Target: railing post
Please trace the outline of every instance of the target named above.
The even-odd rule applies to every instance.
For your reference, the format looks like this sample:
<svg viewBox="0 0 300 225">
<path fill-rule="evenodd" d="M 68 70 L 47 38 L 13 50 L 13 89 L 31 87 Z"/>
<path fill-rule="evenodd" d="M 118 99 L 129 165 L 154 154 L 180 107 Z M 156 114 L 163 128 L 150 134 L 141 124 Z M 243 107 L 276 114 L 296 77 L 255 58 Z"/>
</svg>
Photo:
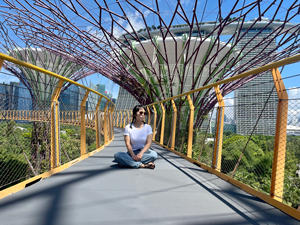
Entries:
<svg viewBox="0 0 300 225">
<path fill-rule="evenodd" d="M 189 127 L 188 135 L 187 152 L 187 157 L 191 158 L 192 156 L 192 152 L 193 136 L 193 132 L 194 116 L 194 107 L 193 103 L 189 94 L 188 93 L 187 97 L 189 104 L 190 110 Z"/>
<path fill-rule="evenodd" d="M 107 109 L 109 101 L 107 100 L 104 110 L 104 127 L 103 125 L 104 133 L 104 143 L 106 144 L 108 141 L 108 130 L 107 115 Z"/>
<path fill-rule="evenodd" d="M 123 120 L 123 115 L 121 110 L 119 111 L 120 115 L 120 126 L 118 127 L 122 128 Z"/>
<path fill-rule="evenodd" d="M 148 123 L 150 126 L 150 111 L 148 106 L 146 106 L 148 114 Z"/>
<path fill-rule="evenodd" d="M 96 106 L 95 113 L 96 111 L 95 115 L 96 117 L 95 121 L 96 135 L 96 148 L 99 148 L 101 145 L 101 130 L 100 117 L 100 113 L 99 108 L 102 100 L 102 96 L 101 96 L 98 101 Z"/>
<path fill-rule="evenodd" d="M 4 59 L 0 58 L 0 71 L 1 71 L 4 61 Z"/>
<path fill-rule="evenodd" d="M 111 103 L 109 109 L 108 113 L 110 114 L 108 114 L 109 120 L 109 140 L 113 139 L 112 138 L 113 126 L 112 110 L 113 106 Z"/>
<path fill-rule="evenodd" d="M 113 122 L 114 121 L 115 121 L 114 115 L 116 115 L 112 113 L 114 113 L 115 105 L 112 107 L 112 112 L 111 113 Z M 112 138 L 114 138 L 114 125 L 112 125 Z"/>
<path fill-rule="evenodd" d="M 116 127 L 119 127 L 119 113 L 120 112 L 116 111 L 117 118 L 116 123 Z"/>
<path fill-rule="evenodd" d="M 128 109 L 127 111 L 128 118 L 127 122 L 130 123 L 131 121 L 130 115 L 130 111 Z"/>
<path fill-rule="evenodd" d="M 277 115 L 275 137 L 274 150 L 272 170 L 271 185 L 270 196 L 275 199 L 281 202 L 283 197 L 284 175 L 285 164 L 286 142 L 287 125 L 288 107 L 288 96 L 278 68 L 271 69 L 278 97 L 278 102 Z"/>
<path fill-rule="evenodd" d="M 224 118 L 225 104 L 223 100 L 223 98 L 220 91 L 219 86 L 215 86 L 214 88 L 215 90 L 217 99 L 219 104 L 217 112 L 217 119 L 215 127 L 215 140 L 213 157 L 212 164 L 212 168 L 216 169 L 218 171 L 222 170 L 221 169 L 222 146 L 223 140 L 223 134 Z"/>
<path fill-rule="evenodd" d="M 157 112 L 155 106 L 153 105 L 154 114 L 154 118 L 153 133 L 153 140 L 155 140 L 156 130 L 156 124 Z"/>
<path fill-rule="evenodd" d="M 163 144 L 164 136 L 165 120 L 165 109 L 162 103 L 159 104 L 161 104 L 162 112 L 163 112 L 162 117 L 161 131 L 160 140 L 160 144 L 164 145 Z"/>
<path fill-rule="evenodd" d="M 58 83 L 56 88 L 52 96 L 51 101 L 51 168 L 55 168 L 59 166 L 60 166 L 60 128 L 59 109 L 59 105 L 58 98 L 64 82 L 65 81 L 61 80 Z"/>
<path fill-rule="evenodd" d="M 86 101 L 88 97 L 90 91 L 88 90 L 87 90 L 83 98 L 80 107 L 81 105 L 80 117 L 81 115 L 81 155 L 85 155 L 87 153 L 86 146 L 86 136 L 85 119 L 85 112 L 86 114 L 85 107 Z"/>
<path fill-rule="evenodd" d="M 125 128 L 126 124 L 126 111 L 124 110 L 123 124 L 123 128 Z"/>
<path fill-rule="evenodd" d="M 172 131 L 171 145 L 171 149 L 173 149 L 174 151 L 175 145 L 175 138 L 176 130 L 177 114 L 177 110 L 176 105 L 173 99 L 171 100 L 172 104 L 173 112 L 172 124 L 172 128 L 171 133 Z"/>
</svg>

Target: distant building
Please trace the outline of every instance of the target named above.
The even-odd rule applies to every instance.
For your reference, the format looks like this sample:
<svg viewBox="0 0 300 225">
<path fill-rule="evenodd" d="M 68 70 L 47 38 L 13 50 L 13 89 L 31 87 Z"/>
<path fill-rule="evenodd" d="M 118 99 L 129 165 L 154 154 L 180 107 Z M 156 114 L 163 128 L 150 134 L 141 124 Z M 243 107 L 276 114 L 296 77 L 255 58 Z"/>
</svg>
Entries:
<svg viewBox="0 0 300 225">
<path fill-rule="evenodd" d="M 267 73 L 247 83 L 243 86 L 237 89 L 234 93 L 235 99 L 235 115 L 237 134 L 250 135 L 257 121 L 274 85 L 273 78 L 271 72 L 267 72 Z M 241 35 L 245 35 L 237 46 L 240 50 L 244 48 L 244 52 L 250 52 L 252 50 L 250 54 L 246 55 L 241 61 L 242 64 L 254 58 L 265 46 L 261 45 L 259 49 L 254 47 L 263 40 L 274 38 L 272 42 L 263 51 L 269 52 L 276 48 L 276 44 L 274 36 L 271 36 L 272 28 L 261 30 L 261 28 L 256 28 L 248 30 L 243 28 Z M 253 134 L 274 135 L 275 131 L 278 99 L 276 89 L 274 89 L 264 110 Z M 257 35 L 254 40 L 250 41 L 256 35 Z M 243 33 L 247 31 L 247 34 Z"/>
<path fill-rule="evenodd" d="M 19 91 L 18 106 L 18 110 L 32 110 L 32 98 L 28 89 L 21 81 L 19 84 Z"/>
<path fill-rule="evenodd" d="M 19 83 L 15 82 L 10 82 L 10 84 L 5 84 L 3 81 L 3 84 L 0 84 L 0 108 L 3 110 L 18 110 L 19 91 Z"/>
<path fill-rule="evenodd" d="M 139 103 L 131 94 L 121 87 L 119 89 L 118 97 L 116 101 L 116 106 L 115 110 L 131 109 L 134 108 L 135 105 L 139 105 Z"/>
<path fill-rule="evenodd" d="M 79 91 L 78 86 L 74 85 L 70 85 L 68 88 L 61 93 L 59 98 L 60 106 L 60 111 L 79 111 Z"/>
</svg>

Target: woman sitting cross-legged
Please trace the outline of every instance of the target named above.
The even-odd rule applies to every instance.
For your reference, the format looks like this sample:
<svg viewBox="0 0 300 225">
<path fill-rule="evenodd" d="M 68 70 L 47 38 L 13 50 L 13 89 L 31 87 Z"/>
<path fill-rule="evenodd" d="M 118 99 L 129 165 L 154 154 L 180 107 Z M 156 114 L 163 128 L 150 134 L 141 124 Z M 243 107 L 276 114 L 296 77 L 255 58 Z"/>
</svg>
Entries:
<svg viewBox="0 0 300 225">
<path fill-rule="evenodd" d="M 114 157 L 116 162 L 118 163 L 120 167 L 143 168 L 147 168 L 154 169 L 155 167 L 154 161 L 155 161 L 157 157 L 157 153 L 153 150 L 149 150 L 152 142 L 152 138 L 153 134 L 151 126 L 144 123 L 146 112 L 145 108 L 141 105 L 136 105 L 133 110 L 133 118 L 132 122 L 125 127 L 124 136 L 125 142 L 128 152 L 119 152 L 115 153 Z"/>
</svg>

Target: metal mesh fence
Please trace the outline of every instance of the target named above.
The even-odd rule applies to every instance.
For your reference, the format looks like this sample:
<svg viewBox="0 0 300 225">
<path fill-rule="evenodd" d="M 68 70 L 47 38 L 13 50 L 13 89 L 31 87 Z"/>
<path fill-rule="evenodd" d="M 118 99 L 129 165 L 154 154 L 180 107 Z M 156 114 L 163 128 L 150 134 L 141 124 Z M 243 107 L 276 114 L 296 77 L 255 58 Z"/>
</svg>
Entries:
<svg viewBox="0 0 300 225">
<path fill-rule="evenodd" d="M 79 157 L 83 154 L 93 151 L 97 148 L 96 143 L 96 107 L 99 99 L 98 95 L 89 93 L 85 98 L 86 91 L 72 84 L 68 88 L 61 91 L 56 103 L 51 101 L 58 84 L 58 80 L 56 79 L 50 81 L 46 75 L 39 75 L 37 79 L 31 76 L 26 77 L 27 83 L 23 84 L 21 81 L 0 84 L 0 186 L 0 190 L 11 186 L 29 178 L 48 171 L 53 168 L 52 163 L 57 159 L 56 166 L 62 165 Z M 99 137 L 100 147 L 104 144 L 103 132 L 104 122 L 104 113 L 99 111 L 99 117 Z M 56 153 L 51 151 L 52 142 L 51 125 L 57 123 L 55 132 L 58 133 L 58 143 L 54 143 L 58 152 Z M 108 128 L 108 141 L 113 137 L 111 121 L 115 118 L 107 114 Z M 82 151 L 82 121 L 86 131 L 85 141 L 86 147 Z M 57 110 L 57 118 L 51 121 L 51 108 L 53 104 Z M 83 117 L 81 114 L 82 107 L 84 107 L 84 112 Z M 52 154 L 57 154 L 53 160 Z"/>
<path fill-rule="evenodd" d="M 266 193 L 270 193 L 270 186 L 274 146 L 274 135 L 263 135 L 267 132 L 266 134 L 275 134 L 274 125 L 274 118 L 266 116 L 262 113 L 254 116 L 250 113 L 253 108 L 261 108 L 263 113 L 263 108 L 269 108 L 276 104 L 275 102 L 269 102 L 267 103 L 245 104 L 225 107 L 225 111 L 223 131 L 222 161 L 221 168 L 217 168 L 222 172 L 262 192 Z M 236 127 L 234 123 L 234 114 L 242 109 L 248 118 L 248 124 L 242 126 L 247 126 L 249 130 L 248 130 L 243 133 L 237 133 Z"/>
<path fill-rule="evenodd" d="M 26 86 L 20 82 L 0 83 L 0 172 L 0 189 L 4 189 L 19 182 L 34 176 L 45 172 L 50 169 L 51 140 L 50 116 L 51 96 L 56 86 L 49 84 L 46 88 L 44 81 L 36 81 L 37 86 L 45 87 L 43 90 L 34 89 L 30 92 Z"/>
<path fill-rule="evenodd" d="M 213 108 L 207 115 L 205 115 L 199 127 L 194 129 L 193 134 L 193 158 L 198 161 L 208 166 L 212 166 L 212 160 L 214 147 L 215 139 L 214 128 L 216 127 L 214 126 L 216 119 L 216 114 L 217 108 Z"/>
<path fill-rule="evenodd" d="M 61 164 L 64 164 L 77 158 L 80 157 L 81 153 L 80 152 L 81 144 L 80 140 L 81 136 L 80 134 L 81 134 L 80 126 L 72 125 L 67 125 L 61 124 L 60 129 L 61 135 L 60 133 L 61 147 Z"/>
</svg>

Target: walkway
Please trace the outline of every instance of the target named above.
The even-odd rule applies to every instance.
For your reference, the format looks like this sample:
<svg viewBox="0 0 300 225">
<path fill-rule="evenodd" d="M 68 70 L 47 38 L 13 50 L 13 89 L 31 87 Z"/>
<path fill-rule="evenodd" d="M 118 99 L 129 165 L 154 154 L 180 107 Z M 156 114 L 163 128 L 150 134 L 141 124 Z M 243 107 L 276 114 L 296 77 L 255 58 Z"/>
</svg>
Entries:
<svg viewBox="0 0 300 225">
<path fill-rule="evenodd" d="M 158 152 L 159 156 L 156 162 L 156 170 L 142 169 L 126 169 L 120 168 L 112 162 L 114 153 L 118 151 L 125 151 L 122 129 L 115 129 L 115 140 L 107 147 L 100 152 L 51 177 L 41 181 L 19 192 L 0 200 L 0 225 L 18 225 L 22 224 L 35 225 L 69 225 L 118 224 L 122 225 L 129 224 L 182 224 L 186 225 L 207 224 L 221 225 L 260 224 L 300 224 L 300 222 L 285 214 L 257 198 L 246 193 L 234 186 L 207 172 L 174 154 L 154 144 L 151 147 Z"/>
</svg>

